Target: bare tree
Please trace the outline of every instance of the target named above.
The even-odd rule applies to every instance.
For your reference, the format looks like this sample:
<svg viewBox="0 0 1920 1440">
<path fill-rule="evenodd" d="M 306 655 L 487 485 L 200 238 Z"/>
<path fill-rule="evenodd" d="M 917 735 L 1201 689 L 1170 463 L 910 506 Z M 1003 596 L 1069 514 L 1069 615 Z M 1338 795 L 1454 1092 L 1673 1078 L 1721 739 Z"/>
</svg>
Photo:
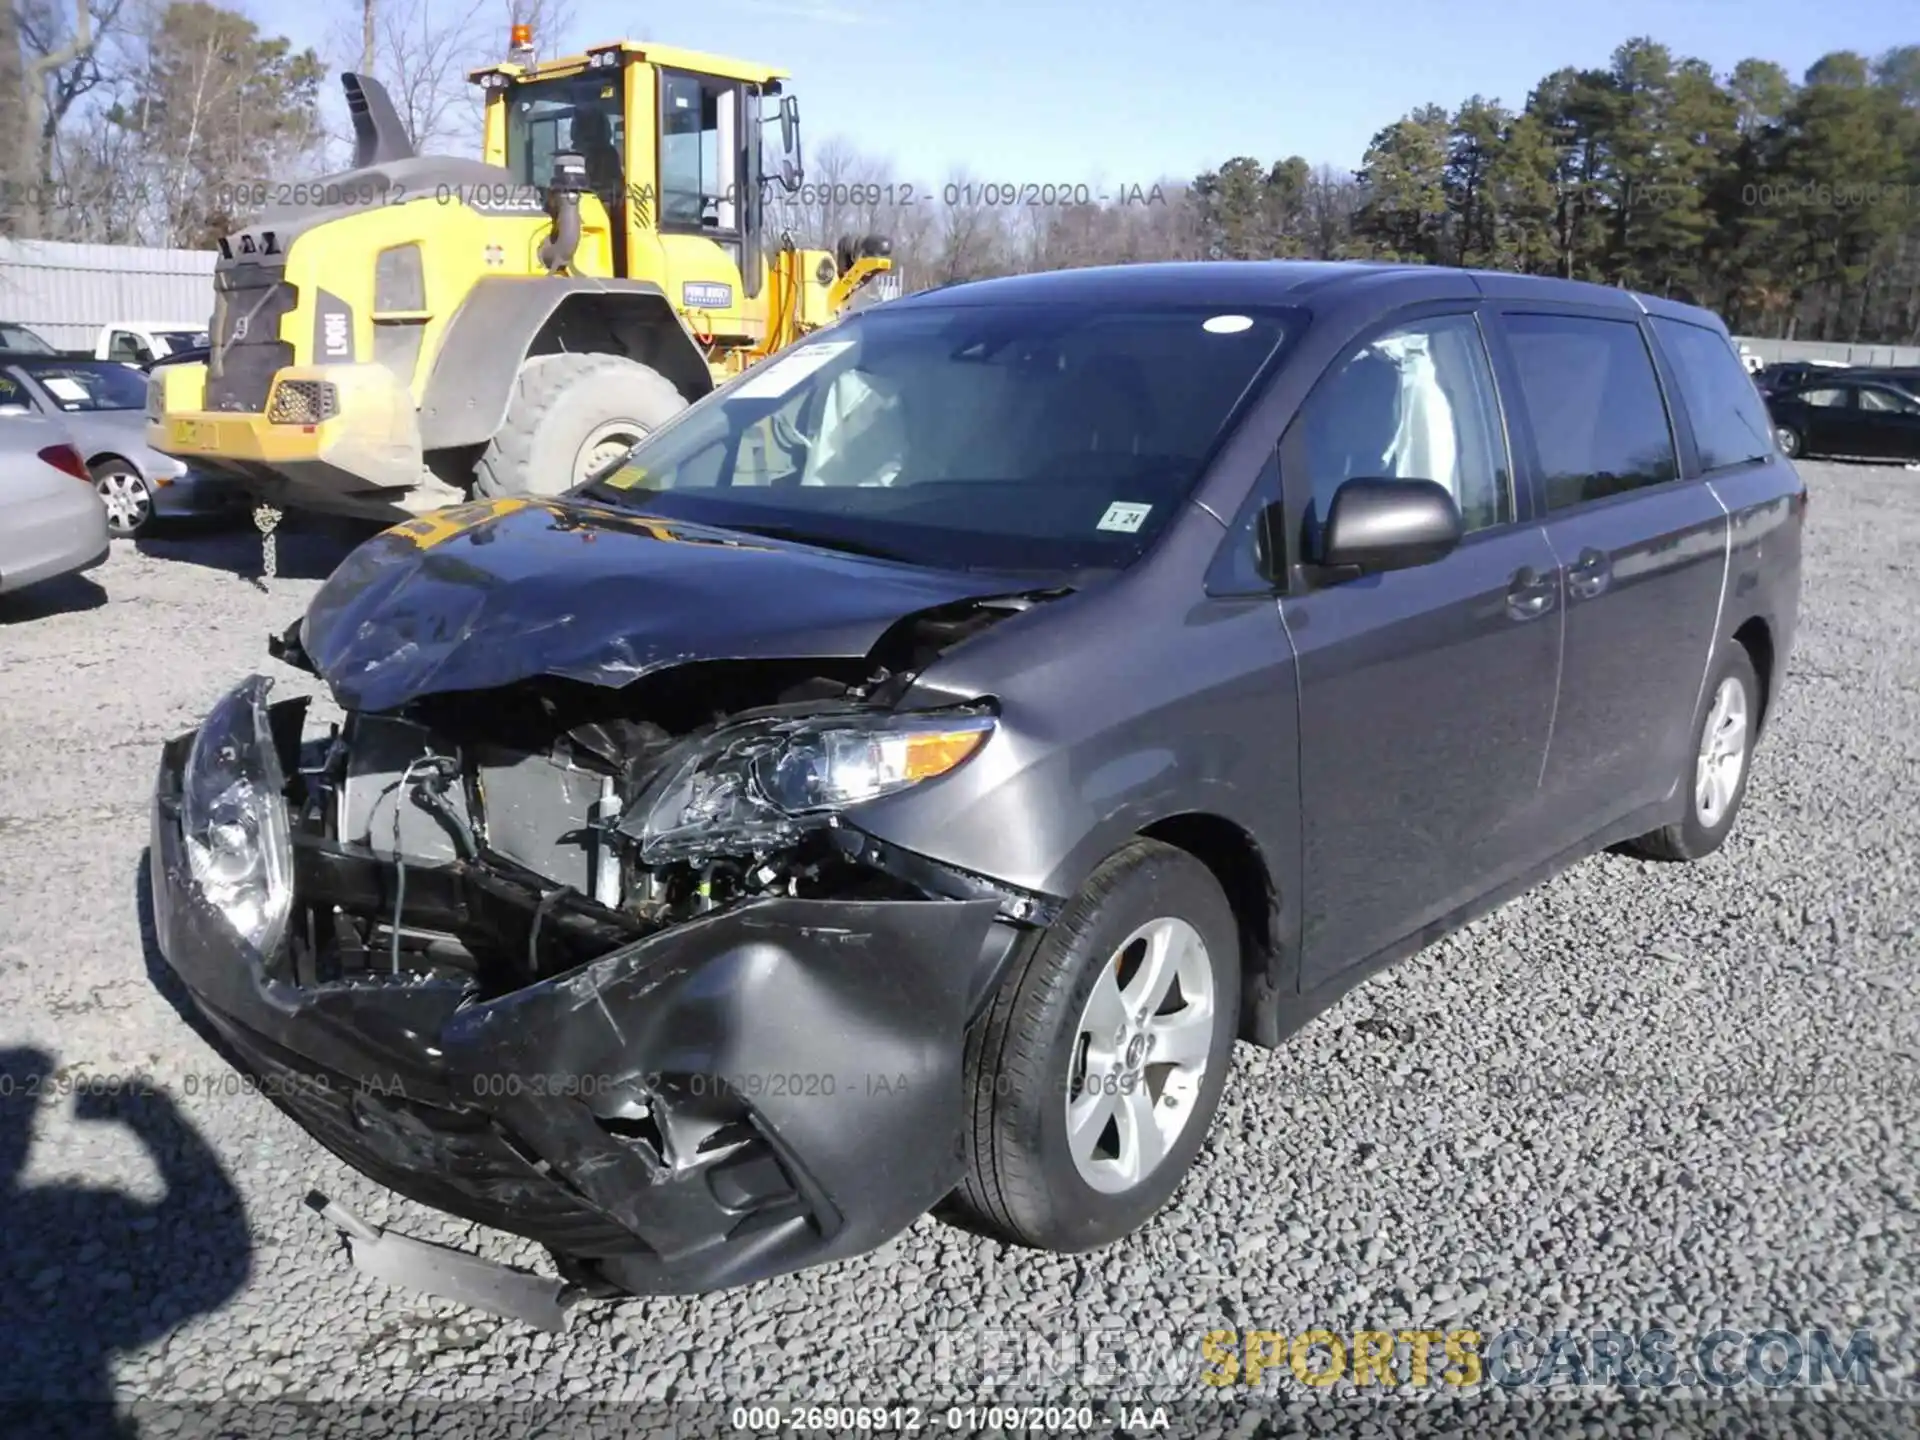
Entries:
<svg viewBox="0 0 1920 1440">
<path fill-rule="evenodd" d="M 21 156 L 25 151 L 25 74 L 18 20 L 12 3 L 0 3 L 0 232 L 14 233 L 18 223 L 17 211 L 31 199 L 30 172 L 19 169 Z"/>
<path fill-rule="evenodd" d="M 95 58 L 97 34 L 88 0 L 75 0 L 71 29 L 50 0 L 28 0 L 13 16 L 18 38 L 25 48 L 20 95 L 22 102 L 13 137 L 15 161 L 7 169 L 29 187 L 26 203 L 17 205 L 13 219 L 16 233 L 26 237 L 45 236 L 54 206 L 52 187 L 54 143 L 60 125 L 75 102 L 101 80 Z M 118 0 L 113 0 L 109 14 L 118 14 Z"/>
<path fill-rule="evenodd" d="M 963 167 L 951 172 L 937 203 L 934 236 L 936 251 L 932 259 L 931 283 L 940 284 L 986 277 L 1007 269 L 1010 249 L 1006 208 L 998 203 L 1003 186 L 977 180 Z"/>
<path fill-rule="evenodd" d="M 388 91 L 410 142 L 417 151 L 477 149 L 481 112 L 466 74 L 496 54 L 499 48 L 484 32 L 485 0 L 381 0 L 376 11 L 372 0 L 367 0 L 357 26 L 343 19 L 328 38 L 327 49 L 337 70 L 353 69 L 376 78 Z M 344 111 L 333 112 L 328 134 L 343 163 L 351 145 L 351 126 Z"/>
<path fill-rule="evenodd" d="M 202 249 L 273 203 L 300 203 L 300 192 L 321 175 L 317 98 L 324 67 L 312 50 L 295 51 L 286 38 L 265 34 L 244 15 L 201 0 L 174 0 L 145 12 L 143 63 L 127 79 L 106 120 L 125 132 L 135 149 L 121 158 L 122 172 L 148 202 L 145 223 L 148 242 Z"/>
</svg>

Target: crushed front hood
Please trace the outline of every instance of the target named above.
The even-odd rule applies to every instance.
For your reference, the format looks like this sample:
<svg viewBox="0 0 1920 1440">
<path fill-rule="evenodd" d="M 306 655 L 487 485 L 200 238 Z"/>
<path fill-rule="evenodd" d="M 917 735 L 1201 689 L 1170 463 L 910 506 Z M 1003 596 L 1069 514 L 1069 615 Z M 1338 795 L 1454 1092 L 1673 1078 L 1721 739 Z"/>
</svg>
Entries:
<svg viewBox="0 0 1920 1440">
<path fill-rule="evenodd" d="M 987 599 L 1023 588 L 1008 577 L 926 569 L 562 501 L 513 499 L 461 505 L 394 527 L 355 549 L 317 593 L 300 628 L 300 647 L 342 707 L 369 712 L 388 710 L 430 693 L 490 689 L 544 674 L 618 687 L 656 670 L 694 661 L 791 658 L 856 659 L 866 655 L 894 623 L 915 612 L 972 599 Z"/>
</svg>

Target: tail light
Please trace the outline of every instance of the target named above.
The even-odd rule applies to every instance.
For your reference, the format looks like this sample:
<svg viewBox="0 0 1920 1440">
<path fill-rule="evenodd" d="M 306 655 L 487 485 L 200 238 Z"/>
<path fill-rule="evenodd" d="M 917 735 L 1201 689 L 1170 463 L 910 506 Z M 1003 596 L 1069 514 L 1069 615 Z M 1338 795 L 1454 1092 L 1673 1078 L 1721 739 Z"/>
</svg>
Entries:
<svg viewBox="0 0 1920 1440">
<path fill-rule="evenodd" d="M 38 452 L 40 460 L 91 485 L 92 479 L 83 459 L 73 446 L 66 444 L 45 447 Z"/>
</svg>

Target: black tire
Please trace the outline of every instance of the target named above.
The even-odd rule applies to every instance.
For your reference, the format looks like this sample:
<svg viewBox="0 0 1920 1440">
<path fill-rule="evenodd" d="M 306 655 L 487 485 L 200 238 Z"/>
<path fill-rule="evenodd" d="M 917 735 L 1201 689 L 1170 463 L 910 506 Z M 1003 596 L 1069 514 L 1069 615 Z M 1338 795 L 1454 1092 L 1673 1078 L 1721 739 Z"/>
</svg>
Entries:
<svg viewBox="0 0 1920 1440">
<path fill-rule="evenodd" d="M 1804 442 L 1798 431 L 1792 426 L 1776 426 L 1776 442 L 1782 455 L 1790 459 L 1797 459 L 1803 454 Z"/>
<path fill-rule="evenodd" d="M 966 1056 L 965 1178 L 952 1200 L 976 1226 L 1016 1244 L 1066 1253 L 1104 1246 L 1137 1229 L 1166 1205 L 1204 1142 L 1226 1081 L 1238 1028 L 1241 951 L 1235 916 L 1214 875 L 1190 854 L 1159 842 L 1137 839 L 1106 859 L 1053 926 L 1015 955 L 991 1005 L 969 1033 Z M 1214 1001 L 1211 1045 L 1193 1109 L 1161 1160 L 1126 1191 L 1105 1194 L 1083 1180 L 1067 1147 L 1066 1101 L 1082 1007 L 1123 941 L 1143 924 L 1163 916 L 1184 920 L 1197 931 L 1207 951 Z"/>
<path fill-rule="evenodd" d="M 152 488 L 134 465 L 123 459 L 108 455 L 89 467 L 95 487 L 108 509 L 109 534 L 115 539 L 133 539 L 151 532 L 154 521 L 154 500 Z"/>
<path fill-rule="evenodd" d="M 556 495 L 578 484 L 576 469 L 592 436 L 605 425 L 624 425 L 637 439 L 685 408 L 687 401 L 664 375 L 638 362 L 621 356 L 568 353 L 533 357 L 522 366 L 502 424 L 474 467 L 473 493 L 476 498 Z"/>
<path fill-rule="evenodd" d="M 1673 862 L 1700 860 L 1720 848 L 1731 832 L 1739 814 L 1750 777 L 1764 698 L 1753 662 L 1744 645 L 1730 641 L 1706 688 L 1704 703 L 1693 730 L 1686 771 L 1681 783 L 1685 801 L 1685 819 L 1628 842 L 1628 850 L 1645 858 Z M 1697 768 L 1707 729 L 1714 717 L 1716 697 L 1723 685 L 1732 680 L 1744 689 L 1745 709 L 1744 757 L 1730 800 L 1712 824 L 1703 821 L 1698 793 Z"/>
</svg>

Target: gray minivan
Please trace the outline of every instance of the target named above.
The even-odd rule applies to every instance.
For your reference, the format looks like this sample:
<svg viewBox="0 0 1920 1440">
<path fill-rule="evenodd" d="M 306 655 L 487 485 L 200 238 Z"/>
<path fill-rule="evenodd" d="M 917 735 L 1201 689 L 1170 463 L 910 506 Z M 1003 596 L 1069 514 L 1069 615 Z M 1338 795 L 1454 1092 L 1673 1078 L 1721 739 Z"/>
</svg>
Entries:
<svg viewBox="0 0 1920 1440">
<path fill-rule="evenodd" d="M 268 703 L 265 677 L 246 679 L 161 757 L 150 862 L 161 948 L 239 1064 L 323 1144 L 407 1196 L 546 1243 L 582 1288 L 629 1292 L 711 1290 L 870 1250 L 948 1196 L 1009 1241 L 1071 1251 L 1114 1241 L 1164 1206 L 1210 1127 L 1237 1039 L 1271 1047 L 1360 980 L 1605 845 L 1686 861 L 1717 850 L 1734 824 L 1794 641 L 1807 496 L 1719 319 L 1698 308 L 1580 283 L 1426 267 L 1282 262 L 1143 265 L 995 279 L 900 299 L 828 327 L 686 409 L 578 490 L 469 505 L 395 527 L 352 553 L 273 652 L 325 680 L 347 721 L 303 743 L 304 699 Z"/>
</svg>

